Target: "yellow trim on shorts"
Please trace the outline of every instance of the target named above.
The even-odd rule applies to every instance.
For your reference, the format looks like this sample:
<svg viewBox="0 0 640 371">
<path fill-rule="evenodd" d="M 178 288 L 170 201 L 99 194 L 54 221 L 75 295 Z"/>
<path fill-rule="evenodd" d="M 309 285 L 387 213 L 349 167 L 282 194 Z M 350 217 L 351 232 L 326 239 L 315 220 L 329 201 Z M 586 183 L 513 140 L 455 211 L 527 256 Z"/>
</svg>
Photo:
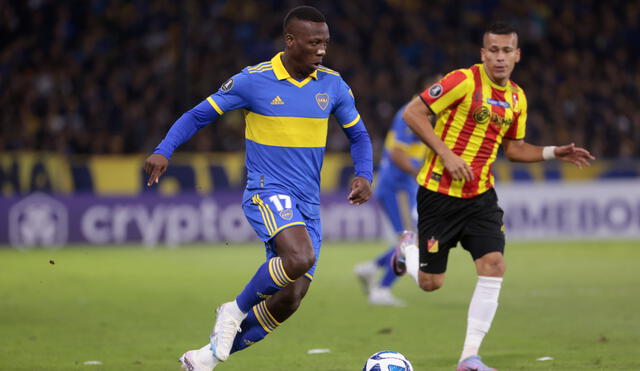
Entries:
<svg viewBox="0 0 640 371">
<path fill-rule="evenodd" d="M 274 231 L 271 235 L 272 236 L 276 235 L 276 234 L 282 230 L 291 226 L 297 225 L 301 225 L 305 226 L 307 225 L 303 222 L 293 222 L 288 224 L 287 224 L 280 227 Z"/>
</svg>

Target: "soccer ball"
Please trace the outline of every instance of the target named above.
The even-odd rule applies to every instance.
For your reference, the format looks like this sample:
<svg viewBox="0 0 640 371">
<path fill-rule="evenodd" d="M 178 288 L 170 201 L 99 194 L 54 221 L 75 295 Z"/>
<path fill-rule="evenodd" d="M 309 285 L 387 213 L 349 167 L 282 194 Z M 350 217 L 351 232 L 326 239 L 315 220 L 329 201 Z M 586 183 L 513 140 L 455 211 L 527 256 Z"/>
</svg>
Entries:
<svg viewBox="0 0 640 371">
<path fill-rule="evenodd" d="M 399 353 L 394 351 L 382 351 L 374 354 L 368 359 L 364 366 L 362 371 L 413 371 L 413 367 L 406 357 Z"/>
</svg>

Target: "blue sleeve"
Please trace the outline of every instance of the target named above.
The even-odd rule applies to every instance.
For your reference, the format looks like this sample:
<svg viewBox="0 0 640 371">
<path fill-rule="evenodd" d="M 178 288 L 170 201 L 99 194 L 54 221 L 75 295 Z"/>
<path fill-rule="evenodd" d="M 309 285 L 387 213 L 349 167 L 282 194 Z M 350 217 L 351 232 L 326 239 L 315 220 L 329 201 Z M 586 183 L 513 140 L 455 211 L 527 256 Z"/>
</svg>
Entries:
<svg viewBox="0 0 640 371">
<path fill-rule="evenodd" d="M 391 129 L 395 134 L 395 140 L 398 142 L 409 145 L 414 142 L 414 134 L 402 118 L 402 114 L 406 106 L 406 105 L 400 108 L 394 117 L 390 131 Z"/>
<path fill-rule="evenodd" d="M 171 127 L 163 140 L 156 148 L 154 152 L 162 155 L 169 160 L 176 148 L 191 138 L 197 131 L 211 122 L 225 112 L 238 108 L 242 108 L 247 106 L 246 92 L 250 90 L 248 74 L 243 71 L 225 82 L 216 93 L 210 96 L 195 107 L 182 115 Z"/>
<path fill-rule="evenodd" d="M 334 108 L 333 113 L 350 142 L 350 151 L 354 164 L 355 172 L 355 176 L 366 178 L 371 184 L 373 176 L 373 158 L 371 140 L 364 124 L 355 106 L 355 100 L 349 86 L 340 78 L 340 83 L 337 103 Z"/>
<path fill-rule="evenodd" d="M 162 141 L 155 149 L 153 153 L 161 154 L 169 160 L 175 149 L 193 136 L 197 131 L 211 122 L 219 116 L 217 112 L 206 99 L 195 107 L 183 114 L 171 127 Z"/>
<path fill-rule="evenodd" d="M 249 98 L 252 90 L 250 77 L 249 73 L 245 69 L 222 84 L 219 90 L 208 98 L 211 104 L 221 116 L 225 112 L 241 108 L 247 108 L 249 105 Z"/>
</svg>

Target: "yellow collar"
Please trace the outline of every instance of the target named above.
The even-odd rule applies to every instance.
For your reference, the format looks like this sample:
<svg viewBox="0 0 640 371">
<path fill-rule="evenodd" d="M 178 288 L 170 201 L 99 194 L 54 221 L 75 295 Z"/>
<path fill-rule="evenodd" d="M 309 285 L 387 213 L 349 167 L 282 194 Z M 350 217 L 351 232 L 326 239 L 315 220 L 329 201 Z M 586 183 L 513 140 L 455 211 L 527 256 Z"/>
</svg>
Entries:
<svg viewBox="0 0 640 371">
<path fill-rule="evenodd" d="M 491 86 L 499 90 L 506 90 L 510 85 L 510 80 L 508 80 L 506 85 L 504 86 L 499 85 L 492 80 L 491 79 L 486 71 L 485 67 L 483 63 L 480 63 L 479 66 L 480 71 L 484 78 L 488 81 Z"/>
<path fill-rule="evenodd" d="M 292 78 L 291 76 L 284 66 L 281 58 L 284 52 L 280 52 L 271 59 L 272 65 L 273 70 L 277 79 L 279 80 L 283 80 L 287 79 Z M 309 76 L 317 80 L 317 70 L 312 73 Z"/>
</svg>

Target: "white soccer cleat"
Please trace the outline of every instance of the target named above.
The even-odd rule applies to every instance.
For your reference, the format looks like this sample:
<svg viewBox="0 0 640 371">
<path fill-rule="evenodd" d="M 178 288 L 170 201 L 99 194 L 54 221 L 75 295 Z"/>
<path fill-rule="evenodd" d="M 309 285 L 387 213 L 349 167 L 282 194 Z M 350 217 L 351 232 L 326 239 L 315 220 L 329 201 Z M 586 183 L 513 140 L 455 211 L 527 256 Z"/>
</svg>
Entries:
<svg viewBox="0 0 640 371">
<path fill-rule="evenodd" d="M 375 287 L 375 281 L 378 268 L 374 262 L 370 261 L 357 264 L 354 268 L 354 272 L 360 281 L 365 292 L 368 296 Z"/>
<path fill-rule="evenodd" d="M 372 290 L 369 296 L 369 302 L 371 305 L 384 306 L 388 306 L 403 307 L 407 305 L 403 300 L 399 299 L 394 296 L 389 288 L 378 287 Z"/>
<path fill-rule="evenodd" d="M 180 369 L 187 371 L 212 371 L 216 367 L 219 362 L 213 355 L 211 352 L 210 346 L 208 343 L 206 346 L 198 350 L 192 350 L 188 351 L 181 356 L 179 360 L 181 364 Z"/>
<path fill-rule="evenodd" d="M 236 334 L 241 331 L 240 327 L 242 322 L 246 317 L 246 313 L 240 312 L 235 302 L 229 302 L 223 304 L 217 308 L 216 313 L 217 313 L 216 320 L 210 339 L 211 349 L 215 357 L 221 361 L 225 361 L 228 359 Z"/>
</svg>

